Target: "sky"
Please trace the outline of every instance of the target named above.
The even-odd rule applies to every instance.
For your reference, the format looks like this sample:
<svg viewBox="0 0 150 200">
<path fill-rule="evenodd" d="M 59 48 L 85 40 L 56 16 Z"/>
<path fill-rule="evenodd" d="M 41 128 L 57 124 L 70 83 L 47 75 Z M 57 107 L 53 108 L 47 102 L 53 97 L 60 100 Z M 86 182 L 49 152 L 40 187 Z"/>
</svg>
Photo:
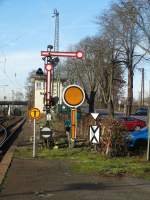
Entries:
<svg viewBox="0 0 150 200">
<path fill-rule="evenodd" d="M 0 0 L 0 72 L 1 76 L 0 81 L 0 99 L 7 95 L 7 99 L 12 98 L 12 90 L 16 92 L 18 91 L 25 92 L 24 88 L 28 74 L 33 70 L 39 69 L 39 67 L 43 68 L 43 62 L 40 55 L 41 50 L 46 50 L 48 43 L 53 45 L 54 37 L 54 19 L 52 16 L 55 8 L 59 11 L 60 15 L 60 51 L 67 51 L 69 47 L 77 43 L 87 36 L 95 36 L 98 32 L 98 26 L 95 22 L 98 15 L 102 14 L 104 10 L 108 8 L 112 0 L 94 0 L 90 1 L 84 0 L 75 0 L 77 1 L 64 0 Z M 136 70 L 135 75 L 136 88 L 134 89 L 134 93 L 137 98 L 140 86 L 140 73 Z M 148 83 L 150 72 L 147 64 L 145 69 L 146 73 L 146 86 L 148 89 Z"/>
</svg>

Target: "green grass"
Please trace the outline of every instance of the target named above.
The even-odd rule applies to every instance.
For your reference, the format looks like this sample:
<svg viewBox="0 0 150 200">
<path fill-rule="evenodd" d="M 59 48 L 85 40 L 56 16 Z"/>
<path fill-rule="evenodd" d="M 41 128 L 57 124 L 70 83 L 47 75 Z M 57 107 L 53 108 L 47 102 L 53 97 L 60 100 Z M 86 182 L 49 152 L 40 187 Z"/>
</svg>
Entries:
<svg viewBox="0 0 150 200">
<path fill-rule="evenodd" d="M 146 159 L 145 157 L 141 158 L 142 157 L 135 157 L 113 158 L 108 158 L 104 156 L 103 156 L 96 152 L 92 152 L 87 149 L 80 149 L 75 148 L 73 149 L 52 149 L 54 150 L 42 149 L 38 150 L 38 159 L 59 159 L 67 161 L 69 163 L 70 167 L 73 171 L 82 173 L 91 174 L 97 174 L 105 176 L 111 176 L 130 175 L 150 179 L 150 162 L 145 161 Z M 16 150 L 15 155 L 16 158 L 32 158 L 32 149 L 30 148 L 21 147 Z"/>
</svg>

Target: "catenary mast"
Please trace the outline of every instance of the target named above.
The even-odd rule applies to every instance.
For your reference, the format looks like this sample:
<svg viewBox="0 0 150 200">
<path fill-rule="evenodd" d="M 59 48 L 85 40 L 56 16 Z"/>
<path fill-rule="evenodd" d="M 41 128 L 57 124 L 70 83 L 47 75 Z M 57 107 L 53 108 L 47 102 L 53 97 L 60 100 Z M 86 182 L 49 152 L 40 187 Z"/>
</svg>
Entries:
<svg viewBox="0 0 150 200">
<path fill-rule="evenodd" d="M 55 18 L 55 25 L 54 40 L 54 49 L 55 53 L 57 51 L 59 51 L 59 11 L 58 13 L 57 9 L 54 9 L 53 17 Z M 59 105 L 60 103 L 60 66 L 58 66 L 56 72 L 57 88 L 57 95 L 59 98 Z M 53 83 L 53 94 L 54 92 L 54 81 Z M 54 79 L 54 74 L 53 77 Z"/>
</svg>

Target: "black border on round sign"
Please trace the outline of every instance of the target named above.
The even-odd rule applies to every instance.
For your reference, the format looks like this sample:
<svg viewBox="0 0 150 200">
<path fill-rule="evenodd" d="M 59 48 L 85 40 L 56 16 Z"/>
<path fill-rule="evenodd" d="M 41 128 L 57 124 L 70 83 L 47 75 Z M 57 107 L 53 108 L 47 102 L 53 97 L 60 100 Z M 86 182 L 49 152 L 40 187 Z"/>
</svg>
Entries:
<svg viewBox="0 0 150 200">
<path fill-rule="evenodd" d="M 40 110 L 37 108 L 36 107 L 32 108 L 29 112 L 29 115 L 32 120 L 36 119 L 37 120 L 41 119 L 40 118 L 40 115 L 41 115 Z M 37 109 L 39 112 L 40 113 L 39 117 L 37 118 L 33 118 L 31 115 L 31 113 L 33 109 Z"/>
<path fill-rule="evenodd" d="M 68 106 L 72 108 L 76 108 L 83 104 L 83 103 L 85 99 L 85 95 L 84 91 L 79 85 L 73 84 L 68 86 L 64 89 L 63 93 L 62 98 L 63 96 L 63 102 Z M 66 102 L 65 98 L 65 94 L 68 89 L 72 87 L 75 87 L 81 90 L 83 95 L 83 98 L 81 102 L 77 105 L 71 105 L 67 102 Z"/>
</svg>

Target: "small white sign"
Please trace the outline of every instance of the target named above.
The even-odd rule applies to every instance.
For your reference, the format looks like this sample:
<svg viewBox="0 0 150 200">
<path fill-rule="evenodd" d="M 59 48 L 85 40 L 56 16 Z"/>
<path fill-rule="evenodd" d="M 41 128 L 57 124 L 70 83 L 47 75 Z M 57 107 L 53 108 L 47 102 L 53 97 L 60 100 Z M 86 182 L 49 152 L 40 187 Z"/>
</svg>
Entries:
<svg viewBox="0 0 150 200">
<path fill-rule="evenodd" d="M 47 121 L 51 121 L 51 114 L 49 112 L 46 117 Z"/>
<path fill-rule="evenodd" d="M 48 127 L 43 127 L 41 131 L 44 132 L 51 132 L 51 129 Z"/>
<path fill-rule="evenodd" d="M 118 100 L 118 104 L 121 105 L 121 100 Z"/>
<path fill-rule="evenodd" d="M 41 134 L 43 135 L 40 135 L 44 138 L 49 138 L 51 136 L 52 132 L 50 128 L 48 127 L 44 127 L 43 129 L 42 127 Z"/>
<path fill-rule="evenodd" d="M 42 137 L 45 138 L 49 138 L 50 136 L 51 135 L 46 135 L 42 134 Z"/>
<path fill-rule="evenodd" d="M 96 120 L 99 114 L 100 113 L 91 113 L 92 117 Z"/>
<path fill-rule="evenodd" d="M 95 144 L 99 143 L 100 131 L 100 130 L 99 126 L 95 126 L 97 125 L 93 126 L 90 126 L 90 139 L 91 143 Z"/>
</svg>

